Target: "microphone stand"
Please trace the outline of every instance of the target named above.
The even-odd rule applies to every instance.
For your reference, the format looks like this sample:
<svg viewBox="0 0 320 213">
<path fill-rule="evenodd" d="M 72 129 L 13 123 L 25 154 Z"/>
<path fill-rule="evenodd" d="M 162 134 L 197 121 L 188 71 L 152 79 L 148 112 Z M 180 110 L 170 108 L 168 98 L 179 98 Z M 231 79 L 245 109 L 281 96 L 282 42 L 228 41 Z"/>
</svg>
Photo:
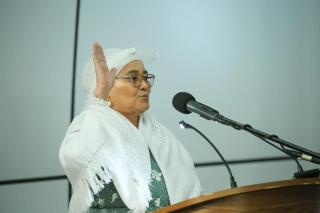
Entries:
<svg viewBox="0 0 320 213">
<path fill-rule="evenodd" d="M 230 126 L 237 130 L 244 130 L 263 140 L 273 146 L 279 149 L 280 148 L 272 144 L 266 140 L 269 140 L 278 144 L 282 147 L 282 151 L 287 154 L 293 158 L 301 159 L 315 163 L 320 165 L 320 154 L 314 152 L 307 149 L 291 143 L 280 138 L 276 135 L 271 135 L 253 128 L 248 124 L 242 124 L 238 122 L 232 120 L 223 116 L 218 113 L 216 113 L 212 120 L 228 126 Z M 319 177 L 320 171 L 319 169 L 316 169 L 307 171 L 303 171 L 299 163 L 296 161 L 298 164 L 298 169 L 299 171 L 294 174 L 294 178 L 315 177 Z M 294 150 L 287 149 L 284 147 L 288 147 Z"/>
<path fill-rule="evenodd" d="M 289 150 L 285 149 L 285 147 L 281 145 L 281 148 L 268 141 L 268 140 L 264 138 L 260 138 L 259 136 L 256 136 L 260 139 L 277 149 L 282 152 L 288 155 L 291 159 L 295 161 L 297 165 L 298 173 L 297 171 L 294 175 L 294 179 L 296 176 L 296 174 L 303 174 L 304 172 L 303 168 L 302 167 L 296 158 L 291 152 L 293 151 L 291 150 Z M 273 136 L 277 137 L 276 135 Z"/>
<path fill-rule="evenodd" d="M 190 128 L 197 132 L 199 134 L 212 146 L 219 156 L 223 162 L 227 169 L 230 177 L 230 182 L 231 188 L 236 188 L 237 186 L 237 184 L 234 178 L 230 168 L 228 164 L 221 153 L 220 152 L 212 142 L 201 132 L 196 128 L 189 124 L 183 121 L 180 121 L 179 124 L 181 128 Z"/>
</svg>

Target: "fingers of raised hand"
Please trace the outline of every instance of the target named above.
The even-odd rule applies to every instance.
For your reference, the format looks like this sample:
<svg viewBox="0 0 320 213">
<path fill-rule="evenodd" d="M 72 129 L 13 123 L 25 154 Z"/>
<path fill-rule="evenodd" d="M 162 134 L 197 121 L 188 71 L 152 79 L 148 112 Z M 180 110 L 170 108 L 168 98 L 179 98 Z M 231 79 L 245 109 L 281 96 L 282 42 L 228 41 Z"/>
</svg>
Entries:
<svg viewBox="0 0 320 213">
<path fill-rule="evenodd" d="M 93 60 L 95 67 L 96 71 L 108 71 L 108 69 L 105 57 L 103 50 L 103 49 L 99 43 L 95 43 L 93 46 Z"/>
</svg>

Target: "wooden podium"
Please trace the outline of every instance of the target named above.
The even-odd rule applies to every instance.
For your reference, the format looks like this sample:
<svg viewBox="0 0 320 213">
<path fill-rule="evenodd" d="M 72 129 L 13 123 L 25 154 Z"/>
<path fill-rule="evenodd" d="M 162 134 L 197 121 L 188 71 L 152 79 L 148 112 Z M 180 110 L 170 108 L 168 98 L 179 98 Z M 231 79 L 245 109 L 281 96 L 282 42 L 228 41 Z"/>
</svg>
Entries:
<svg viewBox="0 0 320 213">
<path fill-rule="evenodd" d="M 163 208 L 154 211 L 154 213 L 167 213 L 165 212 L 184 213 L 192 212 L 199 213 L 207 213 L 211 212 L 224 213 L 240 213 L 250 213 L 254 212 L 265 213 L 272 213 L 277 212 L 284 213 L 288 213 L 292 212 L 297 213 L 320 213 L 320 178 L 306 178 L 304 179 L 288 180 L 245 186 L 222 191 L 216 192 L 210 194 L 204 195 Z"/>
</svg>

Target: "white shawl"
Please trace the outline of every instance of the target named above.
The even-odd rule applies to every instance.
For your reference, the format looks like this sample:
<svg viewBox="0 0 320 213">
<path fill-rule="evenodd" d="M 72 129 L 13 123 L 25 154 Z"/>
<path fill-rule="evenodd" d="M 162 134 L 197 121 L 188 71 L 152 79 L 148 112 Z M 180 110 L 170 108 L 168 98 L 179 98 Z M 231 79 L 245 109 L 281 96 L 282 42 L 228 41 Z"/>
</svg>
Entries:
<svg viewBox="0 0 320 213">
<path fill-rule="evenodd" d="M 135 212 L 144 212 L 148 206 L 151 196 L 149 185 L 151 174 L 151 169 L 150 158 L 148 148 L 150 149 L 162 172 L 165 181 L 171 204 L 179 202 L 199 195 L 201 190 L 199 179 L 197 175 L 190 155 L 179 141 L 175 138 L 171 132 L 152 117 L 144 112 L 140 117 L 138 129 L 122 115 L 109 107 L 104 103 L 95 100 L 90 102 L 86 109 L 79 115 L 75 118 L 69 128 L 60 148 L 59 158 L 63 168 L 72 185 L 73 193 L 69 208 L 69 213 L 87 213 L 94 199 L 93 195 L 103 189 L 104 185 L 112 180 L 116 187 L 121 198 L 127 207 Z"/>
</svg>

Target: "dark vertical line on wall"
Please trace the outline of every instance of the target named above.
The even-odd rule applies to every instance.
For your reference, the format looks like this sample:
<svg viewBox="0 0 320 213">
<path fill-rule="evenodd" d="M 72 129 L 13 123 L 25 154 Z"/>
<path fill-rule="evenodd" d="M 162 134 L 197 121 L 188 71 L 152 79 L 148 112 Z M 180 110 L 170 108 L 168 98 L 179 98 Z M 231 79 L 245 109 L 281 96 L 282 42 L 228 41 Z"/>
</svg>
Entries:
<svg viewBox="0 0 320 213">
<path fill-rule="evenodd" d="M 80 0 L 77 0 L 76 3 L 76 8 L 75 27 L 74 42 L 73 61 L 72 79 L 71 96 L 71 104 L 70 119 L 70 123 L 71 123 L 74 117 L 75 111 L 75 87 L 77 62 L 77 56 L 78 38 L 79 25 L 80 7 Z M 68 188 L 68 196 L 69 202 L 71 197 L 72 192 L 72 188 L 70 183 L 69 181 Z"/>
<path fill-rule="evenodd" d="M 75 87 L 77 62 L 77 52 L 78 38 L 79 20 L 80 0 L 77 0 L 76 16 L 75 25 L 75 35 L 74 42 L 73 61 L 73 67 L 72 76 L 71 101 L 71 109 L 70 118 L 70 122 L 73 120 L 75 112 Z"/>
</svg>

